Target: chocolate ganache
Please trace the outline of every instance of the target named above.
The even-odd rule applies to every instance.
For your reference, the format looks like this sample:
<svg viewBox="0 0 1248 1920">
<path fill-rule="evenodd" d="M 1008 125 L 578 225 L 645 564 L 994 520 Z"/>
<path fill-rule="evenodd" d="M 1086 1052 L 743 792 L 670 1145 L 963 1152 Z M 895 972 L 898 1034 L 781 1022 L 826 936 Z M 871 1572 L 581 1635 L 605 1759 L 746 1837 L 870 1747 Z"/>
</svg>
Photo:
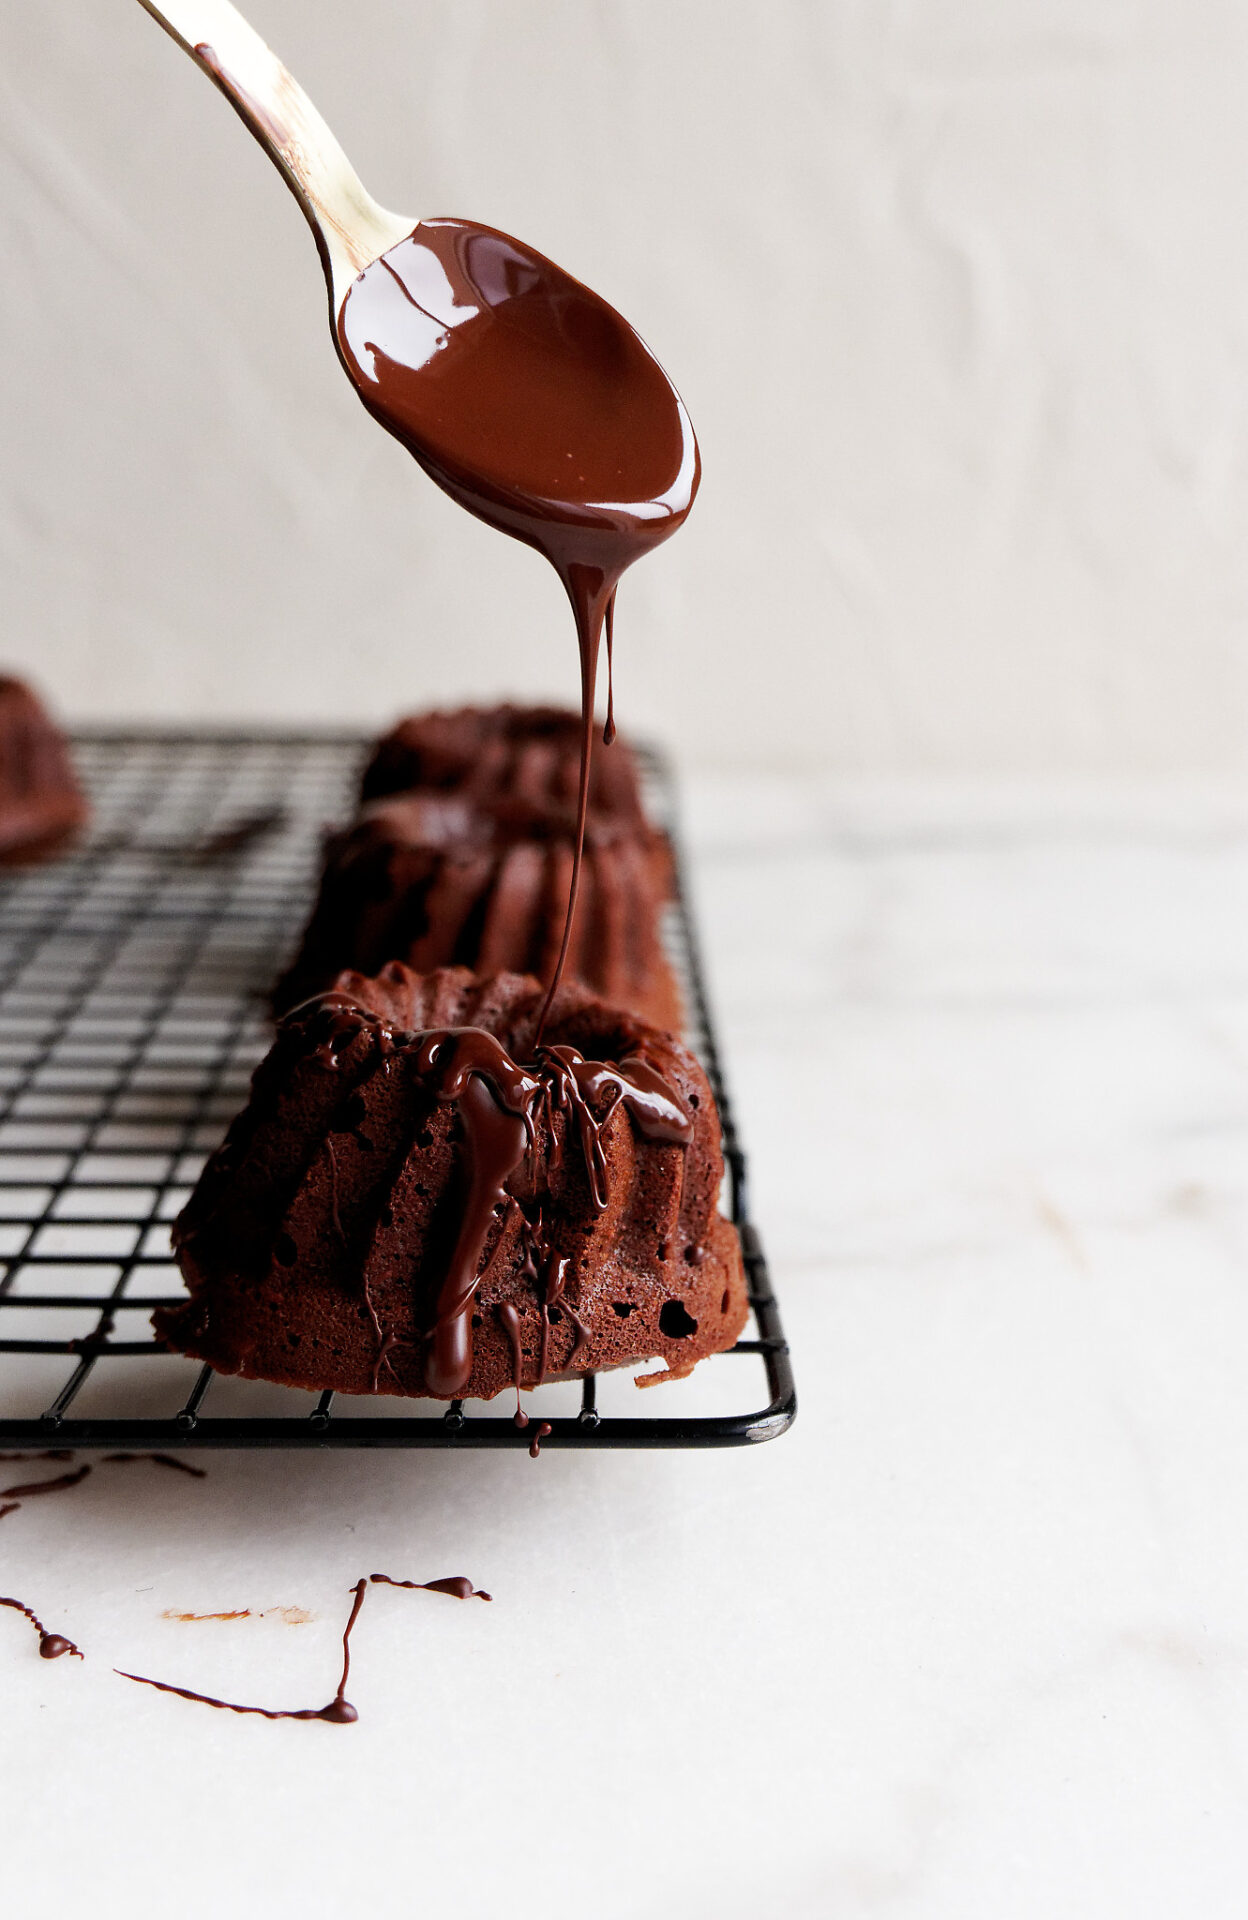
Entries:
<svg viewBox="0 0 1248 1920">
<path fill-rule="evenodd" d="M 463 1393 L 473 1368 L 472 1308 L 482 1274 L 482 1256 L 497 1208 L 507 1200 L 505 1185 L 534 1143 L 537 1108 L 566 1115 L 583 1157 L 594 1207 L 601 1213 L 609 1203 L 602 1133 L 621 1105 L 645 1139 L 686 1148 L 693 1136 L 689 1117 L 658 1070 L 638 1055 L 610 1064 L 588 1061 L 572 1046 L 539 1047 L 531 1068 L 514 1062 L 495 1034 L 473 1027 L 398 1034 L 379 1016 L 342 993 L 329 993 L 310 1003 L 326 1018 L 319 1055 L 332 1071 L 342 1050 L 364 1027 L 371 1030 L 384 1054 L 405 1051 L 428 1094 L 438 1103 L 457 1107 L 465 1143 L 466 1190 L 453 1250 L 437 1299 L 425 1379 L 432 1394 L 450 1398 Z M 532 1256 L 548 1269 L 543 1318 L 543 1374 L 551 1304 L 558 1304 L 563 1276 L 556 1254 L 546 1245 L 538 1224 L 529 1223 Z M 378 1371 L 388 1351 L 379 1326 Z"/>
<path fill-rule="evenodd" d="M 581 666 L 582 734 L 578 823 L 562 950 L 549 985 L 548 1004 L 562 973 L 577 898 L 588 799 L 598 656 L 604 621 L 611 642 L 615 591 L 626 568 L 677 530 L 689 512 L 700 478 L 699 454 L 688 414 L 668 378 L 634 330 L 600 297 L 535 250 L 492 228 L 457 219 L 433 219 L 371 263 L 350 287 L 338 315 L 336 337 L 343 363 L 368 411 L 409 450 L 433 480 L 476 516 L 543 553 L 560 576 L 575 613 Z M 604 738 L 615 735 L 612 705 Z"/>
</svg>

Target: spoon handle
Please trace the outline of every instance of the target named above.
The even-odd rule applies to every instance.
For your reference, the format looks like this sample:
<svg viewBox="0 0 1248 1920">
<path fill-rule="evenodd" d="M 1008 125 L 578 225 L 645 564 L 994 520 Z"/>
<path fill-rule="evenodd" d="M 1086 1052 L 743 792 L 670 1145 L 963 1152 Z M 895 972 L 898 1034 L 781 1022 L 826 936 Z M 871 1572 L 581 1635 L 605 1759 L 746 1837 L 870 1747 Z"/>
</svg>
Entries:
<svg viewBox="0 0 1248 1920">
<path fill-rule="evenodd" d="M 417 223 L 381 208 L 366 191 L 330 129 L 299 84 L 229 0 L 139 0 L 142 6 L 215 82 L 279 170 L 303 210 L 316 238 L 330 291 L 332 320 L 352 280 L 373 260 L 406 237 Z"/>
</svg>

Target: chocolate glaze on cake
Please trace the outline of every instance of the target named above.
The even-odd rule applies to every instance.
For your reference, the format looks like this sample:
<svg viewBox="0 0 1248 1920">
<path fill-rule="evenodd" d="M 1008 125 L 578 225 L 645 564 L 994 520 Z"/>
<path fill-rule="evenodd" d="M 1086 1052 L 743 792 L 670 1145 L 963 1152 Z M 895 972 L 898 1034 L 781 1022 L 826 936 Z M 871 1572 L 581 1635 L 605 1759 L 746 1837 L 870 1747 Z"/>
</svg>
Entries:
<svg viewBox="0 0 1248 1920">
<path fill-rule="evenodd" d="M 379 741 L 362 777 L 361 798 L 366 801 L 418 788 L 452 792 L 474 803 L 518 802 L 539 809 L 554 809 L 575 819 L 579 781 L 582 723 L 578 713 L 556 707 L 506 705 L 431 712 L 406 717 Z M 594 754 L 587 803 L 593 819 L 646 829 L 637 761 L 627 742 L 618 738 L 608 752 Z"/>
<path fill-rule="evenodd" d="M 273 991 L 278 1014 L 328 986 L 345 967 L 371 976 L 396 958 L 420 972 L 458 963 L 484 975 L 506 970 L 550 978 L 558 956 L 573 863 L 576 827 L 574 806 L 518 800 L 471 804 L 460 795 L 423 792 L 370 802 L 352 825 L 329 841 L 318 899 L 292 966 Z M 581 897 L 567 953 L 567 973 L 611 1004 L 628 1008 L 658 1026 L 675 1028 L 680 1023 L 680 997 L 659 933 L 671 879 L 671 851 L 665 835 L 641 822 L 629 825 L 591 811 L 586 833 Z"/>
<path fill-rule="evenodd" d="M 555 997 L 543 1046 L 535 1046 L 543 996 L 537 980 L 504 974 L 483 981 L 458 968 L 417 976 L 396 963 L 372 980 L 353 974 L 288 1016 L 254 1078 L 250 1103 L 207 1166 L 173 1233 L 191 1301 L 154 1317 L 167 1344 L 227 1371 L 318 1389 L 474 1398 L 658 1355 L 668 1362 L 667 1378 L 736 1340 L 748 1309 L 737 1233 L 715 1208 L 723 1170 L 717 1116 L 704 1071 L 679 1041 L 569 985 Z"/>
<path fill-rule="evenodd" d="M 37 697 L 20 679 L 0 675 L 0 862 L 18 862 L 47 856 L 86 822 L 89 810 L 74 773 L 66 741 Z"/>
</svg>

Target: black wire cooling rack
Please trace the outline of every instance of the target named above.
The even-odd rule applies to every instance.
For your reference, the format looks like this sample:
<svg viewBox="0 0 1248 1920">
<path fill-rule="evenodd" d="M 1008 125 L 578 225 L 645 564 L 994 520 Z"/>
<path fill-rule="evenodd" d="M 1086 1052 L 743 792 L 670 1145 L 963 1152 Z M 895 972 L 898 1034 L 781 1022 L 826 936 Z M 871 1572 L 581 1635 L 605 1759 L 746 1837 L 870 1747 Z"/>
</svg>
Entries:
<svg viewBox="0 0 1248 1920">
<path fill-rule="evenodd" d="M 147 1322 L 154 1306 L 181 1298 L 181 1278 L 170 1256 L 169 1225 L 245 1094 L 251 1071 L 268 1046 L 266 991 L 304 920 L 317 874 L 322 827 L 348 813 L 363 748 L 356 736 L 100 732 L 77 739 L 76 758 L 95 805 L 91 834 L 60 859 L 0 878 L 0 1447 L 527 1446 L 505 1403 L 436 1402 L 309 1393 L 223 1376 L 157 1347 Z M 789 1359 L 761 1245 L 747 1212 L 746 1167 L 723 1082 L 685 887 L 681 886 L 669 933 L 691 1015 L 691 1033 L 721 1105 L 732 1217 L 741 1231 L 754 1314 L 749 1338 L 641 1399 L 626 1372 L 543 1387 L 525 1397 L 531 1419 L 550 1423 L 543 1447 L 708 1447 L 767 1441 L 788 1429 L 797 1407 Z M 652 753 L 645 761 L 654 812 L 672 828 L 675 797 L 669 769 Z"/>
</svg>

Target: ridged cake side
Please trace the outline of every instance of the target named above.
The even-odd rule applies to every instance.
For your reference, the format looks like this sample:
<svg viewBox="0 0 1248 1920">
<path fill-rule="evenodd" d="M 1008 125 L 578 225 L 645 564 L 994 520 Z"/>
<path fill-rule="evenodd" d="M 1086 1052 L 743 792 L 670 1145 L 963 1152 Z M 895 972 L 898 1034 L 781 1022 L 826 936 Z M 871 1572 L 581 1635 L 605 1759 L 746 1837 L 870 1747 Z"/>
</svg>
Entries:
<svg viewBox="0 0 1248 1920">
<path fill-rule="evenodd" d="M 379 741 L 362 779 L 362 801 L 419 788 L 457 791 L 474 800 L 511 799 L 539 806 L 575 807 L 579 781 L 581 719 L 577 712 L 555 707 L 502 704 L 494 707 L 433 711 L 404 718 Z M 637 759 L 626 742 L 618 738 L 609 747 L 598 745 L 591 761 L 590 807 L 603 817 L 634 825 L 645 824 Z"/>
<path fill-rule="evenodd" d="M 435 794 L 412 794 L 372 803 L 327 846 L 319 895 L 294 962 L 273 992 L 279 1014 L 325 986 L 345 967 L 371 975 L 393 959 L 418 971 L 459 964 L 485 975 L 504 970 L 550 978 L 558 955 L 572 870 L 574 821 L 571 816 L 533 807 L 477 807 Z M 566 971 L 610 1004 L 626 1007 L 660 1027 L 678 1026 L 681 998 L 659 934 L 662 911 L 670 890 L 671 856 L 666 836 L 647 826 L 622 829 L 593 816 L 587 830 L 579 900 Z"/>
</svg>

